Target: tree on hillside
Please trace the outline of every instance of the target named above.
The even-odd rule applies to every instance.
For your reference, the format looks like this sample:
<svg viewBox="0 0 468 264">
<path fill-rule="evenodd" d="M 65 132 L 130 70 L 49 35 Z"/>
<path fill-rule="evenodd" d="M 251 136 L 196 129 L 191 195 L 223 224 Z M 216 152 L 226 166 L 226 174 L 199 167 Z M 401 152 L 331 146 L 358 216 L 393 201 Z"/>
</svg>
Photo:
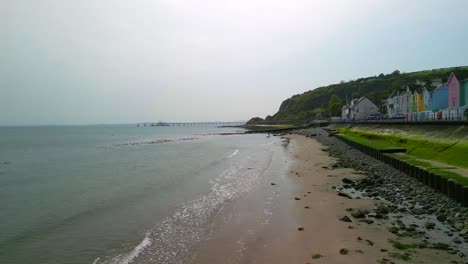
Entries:
<svg viewBox="0 0 468 264">
<path fill-rule="evenodd" d="M 393 76 L 397 76 L 401 74 L 402 73 L 398 70 L 396 70 L 392 72 L 392 74 Z"/>
<path fill-rule="evenodd" d="M 341 99 L 335 94 L 334 93 L 331 97 L 331 98 L 328 105 L 328 110 L 331 116 L 340 116 L 341 111 L 342 103 Z"/>
</svg>

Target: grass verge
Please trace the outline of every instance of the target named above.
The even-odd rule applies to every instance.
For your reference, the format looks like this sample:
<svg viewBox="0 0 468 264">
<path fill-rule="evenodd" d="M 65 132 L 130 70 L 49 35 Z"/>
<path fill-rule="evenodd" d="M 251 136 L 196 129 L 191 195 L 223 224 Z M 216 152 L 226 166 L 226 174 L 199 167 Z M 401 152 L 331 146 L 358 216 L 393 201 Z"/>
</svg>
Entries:
<svg viewBox="0 0 468 264">
<path fill-rule="evenodd" d="M 461 168 L 468 168 L 468 142 L 465 140 L 441 140 L 429 139 L 416 136 L 403 135 L 398 133 L 390 134 L 383 134 L 364 131 L 341 128 L 339 129 L 340 135 L 349 140 L 378 149 L 401 148 L 405 148 L 407 151 L 405 155 L 397 154 L 393 154 L 392 156 L 399 159 L 404 160 L 413 165 L 423 167 L 435 173 L 447 178 L 452 179 L 468 187 L 468 178 L 463 176 L 448 169 L 435 166 L 427 162 L 421 160 L 432 160 Z"/>
</svg>

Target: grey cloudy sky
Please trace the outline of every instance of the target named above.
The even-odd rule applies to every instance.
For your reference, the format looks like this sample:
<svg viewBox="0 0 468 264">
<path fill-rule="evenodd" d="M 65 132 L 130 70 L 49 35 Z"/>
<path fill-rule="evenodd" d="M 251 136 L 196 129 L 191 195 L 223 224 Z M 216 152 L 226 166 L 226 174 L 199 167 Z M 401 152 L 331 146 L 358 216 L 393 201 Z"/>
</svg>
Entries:
<svg viewBox="0 0 468 264">
<path fill-rule="evenodd" d="M 293 0 L 289 1 L 267 0 L 99 0 L 0 0 L 0 125 L 52 124 L 132 123 L 142 121 L 187 121 L 244 120 L 254 116 L 265 116 L 276 112 L 283 99 L 319 86 L 395 70 L 410 71 L 462 65 L 467 65 L 468 21 L 466 13 L 468 0 L 436 1 L 432 0 L 392 1 L 358 0 Z"/>
</svg>

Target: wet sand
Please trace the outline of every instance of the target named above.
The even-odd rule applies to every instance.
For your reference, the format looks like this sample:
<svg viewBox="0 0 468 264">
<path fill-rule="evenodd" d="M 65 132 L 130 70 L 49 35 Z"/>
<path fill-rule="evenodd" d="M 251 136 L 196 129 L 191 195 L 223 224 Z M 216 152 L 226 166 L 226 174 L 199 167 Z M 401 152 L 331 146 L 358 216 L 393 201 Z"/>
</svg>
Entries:
<svg viewBox="0 0 468 264">
<path fill-rule="evenodd" d="M 360 223 L 355 220 L 351 223 L 338 220 L 347 214 L 346 208 L 373 210 L 376 201 L 368 199 L 350 199 L 338 196 L 333 187 L 339 184 L 343 178 L 355 179 L 362 177 L 351 169 L 331 168 L 334 161 L 326 152 L 322 151 L 323 146 L 315 140 L 299 135 L 291 135 L 288 150 L 292 158 L 290 165 L 286 174 L 275 176 L 253 191 L 224 208 L 215 219 L 211 237 L 201 245 L 192 263 L 274 263 L 379 263 L 413 263 L 450 263 L 444 254 L 432 251 L 414 256 L 410 262 L 388 257 L 388 251 L 394 251 L 388 239 L 396 239 L 381 222 L 372 224 Z M 342 249 L 348 250 L 345 255 L 341 254 Z"/>
</svg>

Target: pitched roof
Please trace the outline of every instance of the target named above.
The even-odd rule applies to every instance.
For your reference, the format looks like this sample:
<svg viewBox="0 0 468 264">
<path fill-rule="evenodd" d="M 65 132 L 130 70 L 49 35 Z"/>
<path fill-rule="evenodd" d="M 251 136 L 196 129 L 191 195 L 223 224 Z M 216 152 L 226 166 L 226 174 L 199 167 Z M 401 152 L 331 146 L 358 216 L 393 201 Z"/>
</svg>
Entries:
<svg viewBox="0 0 468 264">
<path fill-rule="evenodd" d="M 364 96 L 363 96 L 358 99 L 354 99 L 352 100 L 357 100 L 357 102 L 352 105 L 352 109 L 353 108 L 363 101 L 363 100 L 367 99 L 368 100 L 377 107 L 377 105 L 368 98 Z"/>
</svg>

